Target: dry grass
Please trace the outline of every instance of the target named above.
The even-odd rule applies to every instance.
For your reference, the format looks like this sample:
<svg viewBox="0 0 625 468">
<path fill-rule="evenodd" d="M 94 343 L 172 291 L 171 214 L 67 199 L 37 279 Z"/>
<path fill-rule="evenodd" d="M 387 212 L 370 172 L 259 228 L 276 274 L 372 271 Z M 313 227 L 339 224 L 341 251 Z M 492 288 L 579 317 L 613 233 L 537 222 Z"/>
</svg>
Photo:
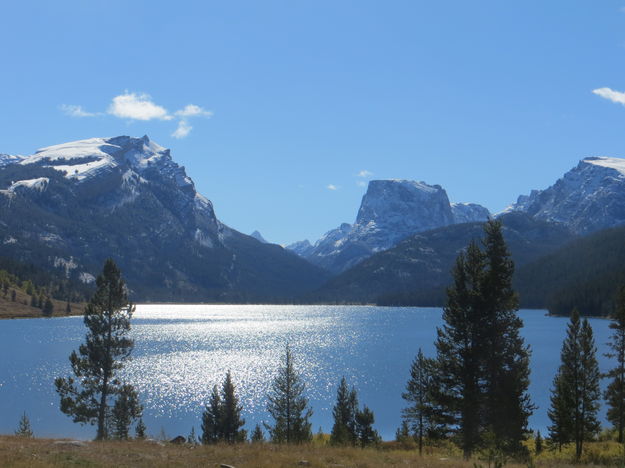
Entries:
<svg viewBox="0 0 625 468">
<path fill-rule="evenodd" d="M 42 312 L 40 308 L 30 306 L 30 296 L 20 289 L 16 289 L 16 301 L 10 301 L 12 287 L 5 298 L 0 290 L 0 319 L 27 318 L 42 318 Z M 65 316 L 66 304 L 65 302 L 52 299 L 54 307 L 53 317 Z M 86 303 L 72 303 L 71 306 L 72 311 L 70 315 L 83 315 Z"/>
<path fill-rule="evenodd" d="M 473 468 L 480 465 L 486 467 L 486 463 L 478 460 L 464 461 L 455 454 L 433 453 L 421 457 L 413 450 L 402 450 L 398 448 L 374 449 L 340 448 L 315 444 L 300 446 L 278 446 L 270 444 L 250 444 L 206 446 L 177 445 L 169 444 L 159 445 L 153 442 L 143 441 L 117 442 L 88 442 L 81 446 L 75 446 L 59 440 L 29 439 L 10 436 L 0 436 L 0 467 L 34 467 L 135 467 L 139 468 L 216 467 L 225 464 L 240 468 L 250 467 L 259 468 L 293 468 L 302 466 L 344 468 L 402 467 L 429 468 Z M 562 460 L 539 457 L 534 466 L 539 467 L 570 468 L 577 466 Z M 512 468 L 526 468 L 527 464 L 510 463 L 505 466 Z M 595 467 L 608 465 L 591 464 Z"/>
</svg>

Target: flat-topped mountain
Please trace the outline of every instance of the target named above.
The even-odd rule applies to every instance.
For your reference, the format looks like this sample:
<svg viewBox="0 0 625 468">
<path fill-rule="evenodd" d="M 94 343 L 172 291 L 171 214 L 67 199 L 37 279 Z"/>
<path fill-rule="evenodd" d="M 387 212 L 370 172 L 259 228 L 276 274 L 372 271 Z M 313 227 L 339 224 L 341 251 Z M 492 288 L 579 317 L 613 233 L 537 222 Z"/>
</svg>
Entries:
<svg viewBox="0 0 625 468">
<path fill-rule="evenodd" d="M 490 213 L 486 208 L 475 204 L 451 204 L 446 192 L 441 186 L 406 180 L 371 180 L 363 198 L 354 224 L 343 223 L 339 228 L 329 231 L 313 245 L 304 241 L 286 247 L 314 263 L 336 273 L 344 271 L 375 253 L 391 248 L 410 235 L 453 224 L 488 220 Z"/>
<path fill-rule="evenodd" d="M 145 136 L 141 138 L 121 136 L 110 138 L 95 138 L 46 147 L 29 156 L 0 156 L 0 254 L 49 268 L 64 269 L 67 276 L 91 282 L 105 259 L 110 256 L 119 264 L 136 300 L 213 300 L 217 301 L 282 300 L 321 284 L 327 276 L 323 271 L 278 245 L 264 244 L 225 225 L 217 219 L 211 202 L 196 191 L 193 181 L 172 158 L 169 150 L 158 145 Z"/>
</svg>

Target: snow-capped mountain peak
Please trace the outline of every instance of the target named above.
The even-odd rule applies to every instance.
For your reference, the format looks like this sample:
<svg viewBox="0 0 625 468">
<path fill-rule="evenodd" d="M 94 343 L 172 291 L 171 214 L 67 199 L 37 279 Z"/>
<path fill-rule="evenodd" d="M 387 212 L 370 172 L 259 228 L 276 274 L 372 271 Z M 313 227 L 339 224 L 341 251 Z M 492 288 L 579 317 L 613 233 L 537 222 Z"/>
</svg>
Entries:
<svg viewBox="0 0 625 468">
<path fill-rule="evenodd" d="M 610 227 L 625 224 L 625 159 L 612 157 L 589 157 L 580 161 L 578 165 L 565 174 L 550 187 L 544 190 L 534 190 L 528 195 L 521 195 L 515 203 L 504 211 L 522 211 L 540 220 L 556 222 L 566 225 L 578 234 L 584 234 Z"/>
<path fill-rule="evenodd" d="M 625 159 L 610 157 L 587 157 L 580 162 L 590 164 L 611 169 L 617 171 L 625 177 Z"/>
</svg>

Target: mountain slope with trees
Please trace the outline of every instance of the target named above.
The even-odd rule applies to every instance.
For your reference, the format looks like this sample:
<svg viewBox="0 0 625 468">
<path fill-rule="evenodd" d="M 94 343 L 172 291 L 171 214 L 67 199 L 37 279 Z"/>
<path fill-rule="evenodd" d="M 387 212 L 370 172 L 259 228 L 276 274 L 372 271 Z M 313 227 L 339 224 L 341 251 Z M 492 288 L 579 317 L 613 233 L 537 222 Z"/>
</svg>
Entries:
<svg viewBox="0 0 625 468">
<path fill-rule="evenodd" d="M 386 304 L 442 306 L 444 301 L 444 292 L 451 279 L 451 272 L 455 259 L 471 240 L 481 238 L 484 223 L 477 222 L 449 226 L 414 235 L 401 242 L 395 247 L 373 256 L 334 278 L 308 298 L 312 300 L 367 302 L 377 302 Z M 503 224 L 503 234 L 516 264 L 521 265 L 531 262 L 557 249 L 575 236 L 565 227 L 557 224 L 535 220 L 523 213 L 509 213 L 500 218 Z"/>
<path fill-rule="evenodd" d="M 320 286 L 329 275 L 295 254 L 275 244 L 264 244 L 225 225 L 217 219 L 211 202 L 198 193 L 184 169 L 173 161 L 169 151 L 148 139 L 122 136 L 112 138 L 95 138 L 44 148 L 31 156 L 12 160 L 0 169 L 0 255 L 35 265 L 42 269 L 63 271 L 72 280 L 90 283 L 106 258 L 112 257 L 125 273 L 133 300 L 152 301 L 214 301 L 235 302 L 282 301 Z"/>
<path fill-rule="evenodd" d="M 608 229 L 572 241 L 559 249 L 544 257 L 520 267 L 515 276 L 515 286 L 519 292 L 523 304 L 527 307 L 548 308 L 550 312 L 559 315 L 568 315 L 576 307 L 582 315 L 608 316 L 613 312 L 618 290 L 625 281 L 625 226 Z"/>
</svg>

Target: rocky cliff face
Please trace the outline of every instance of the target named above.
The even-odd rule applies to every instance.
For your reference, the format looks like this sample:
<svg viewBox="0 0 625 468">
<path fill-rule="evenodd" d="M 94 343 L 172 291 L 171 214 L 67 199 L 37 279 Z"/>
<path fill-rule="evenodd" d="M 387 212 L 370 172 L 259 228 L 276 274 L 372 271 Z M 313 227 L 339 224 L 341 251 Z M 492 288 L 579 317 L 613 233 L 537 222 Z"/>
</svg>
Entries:
<svg viewBox="0 0 625 468">
<path fill-rule="evenodd" d="M 326 276 L 320 270 L 277 245 L 263 244 L 226 226 L 217 219 L 211 202 L 196 191 L 193 182 L 172 158 L 169 150 L 161 147 L 146 137 L 95 138 L 44 148 L 27 157 L 0 156 L 0 254 L 50 268 L 64 268 L 67 274 L 91 282 L 108 256 L 119 263 L 136 298 L 143 300 L 256 300 L 265 297 L 291 296 L 321 283 Z"/>
<path fill-rule="evenodd" d="M 602 157 L 589 157 L 579 162 L 577 166 L 568 172 L 552 186 L 544 190 L 535 190 L 526 196 L 520 196 L 516 203 L 509 207 L 506 211 L 520 211 L 540 220 L 555 222 L 565 225 L 578 234 L 585 234 L 606 228 L 625 224 L 625 160 L 620 158 Z"/>
<path fill-rule="evenodd" d="M 342 272 L 375 253 L 392 247 L 405 238 L 416 233 L 454 224 L 481 220 L 485 221 L 490 216 L 487 209 L 475 204 L 451 204 L 445 190 L 438 185 L 429 185 L 423 182 L 403 180 L 374 180 L 369 183 L 367 191 L 363 197 L 356 221 L 353 225 L 345 223 L 338 228 L 328 232 L 311 247 L 303 248 L 299 242 L 293 250 L 314 263 L 334 272 Z"/>
</svg>

